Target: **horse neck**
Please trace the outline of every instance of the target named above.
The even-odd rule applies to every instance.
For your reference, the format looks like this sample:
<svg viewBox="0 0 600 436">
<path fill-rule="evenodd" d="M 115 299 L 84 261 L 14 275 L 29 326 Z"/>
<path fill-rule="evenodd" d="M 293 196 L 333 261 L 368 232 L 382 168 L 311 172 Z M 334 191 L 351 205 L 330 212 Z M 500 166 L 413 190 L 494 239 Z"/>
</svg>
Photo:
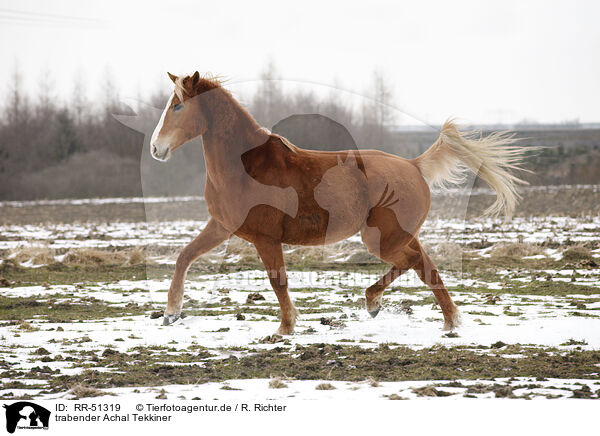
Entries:
<svg viewBox="0 0 600 436">
<path fill-rule="evenodd" d="M 244 178 L 245 172 L 241 157 L 246 152 L 266 142 L 269 137 L 268 132 L 260 126 L 246 110 L 225 91 L 212 96 L 208 109 L 210 113 L 210 120 L 208 128 L 202 138 L 208 179 L 214 182 Z"/>
</svg>

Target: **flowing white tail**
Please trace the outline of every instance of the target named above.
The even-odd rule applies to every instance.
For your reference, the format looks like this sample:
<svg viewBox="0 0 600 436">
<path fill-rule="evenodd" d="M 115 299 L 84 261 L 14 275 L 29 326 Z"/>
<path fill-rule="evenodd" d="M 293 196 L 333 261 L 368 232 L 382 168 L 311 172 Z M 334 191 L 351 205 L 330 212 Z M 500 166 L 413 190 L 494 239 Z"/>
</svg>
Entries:
<svg viewBox="0 0 600 436">
<path fill-rule="evenodd" d="M 516 203 L 520 198 L 516 188 L 518 184 L 528 184 L 510 173 L 509 169 L 521 169 L 518 165 L 527 149 L 512 145 L 516 140 L 513 134 L 505 132 L 496 132 L 485 137 L 477 136 L 476 132 L 460 132 L 452 120 L 448 120 L 443 125 L 440 136 L 436 142 L 420 156 L 413 160 L 432 187 L 445 187 L 449 184 L 459 183 L 464 179 L 465 173 L 469 170 L 481 177 L 497 194 L 496 200 L 483 214 L 496 216 L 503 211 L 507 217 L 512 216 Z"/>
</svg>

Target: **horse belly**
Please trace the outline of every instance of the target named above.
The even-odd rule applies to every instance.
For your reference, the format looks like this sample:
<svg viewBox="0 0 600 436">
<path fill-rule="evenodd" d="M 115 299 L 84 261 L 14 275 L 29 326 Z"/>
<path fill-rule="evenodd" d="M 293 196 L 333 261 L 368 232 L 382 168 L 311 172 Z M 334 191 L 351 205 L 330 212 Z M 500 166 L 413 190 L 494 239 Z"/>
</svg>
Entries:
<svg viewBox="0 0 600 436">
<path fill-rule="evenodd" d="M 317 245 L 333 243 L 347 238 L 357 233 L 365 221 L 368 213 L 368 191 L 363 174 L 354 167 L 337 166 L 327 172 L 322 178 L 320 182 L 312 191 L 301 197 L 298 214 L 296 217 L 285 222 L 285 242 L 290 244 L 307 245 Z"/>
</svg>

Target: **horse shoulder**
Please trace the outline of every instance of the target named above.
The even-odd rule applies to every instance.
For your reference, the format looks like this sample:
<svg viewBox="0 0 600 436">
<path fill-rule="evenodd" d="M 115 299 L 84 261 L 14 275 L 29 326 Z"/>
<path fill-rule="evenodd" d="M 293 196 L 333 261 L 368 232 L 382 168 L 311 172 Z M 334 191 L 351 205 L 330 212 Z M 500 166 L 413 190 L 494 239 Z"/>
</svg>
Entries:
<svg viewBox="0 0 600 436">
<path fill-rule="evenodd" d="M 285 187 L 290 186 L 290 176 L 294 169 L 290 157 L 294 152 L 287 147 L 280 137 L 276 136 L 271 136 L 267 142 L 243 154 L 242 159 L 245 170 L 248 175 L 254 179 L 264 184 Z"/>
</svg>

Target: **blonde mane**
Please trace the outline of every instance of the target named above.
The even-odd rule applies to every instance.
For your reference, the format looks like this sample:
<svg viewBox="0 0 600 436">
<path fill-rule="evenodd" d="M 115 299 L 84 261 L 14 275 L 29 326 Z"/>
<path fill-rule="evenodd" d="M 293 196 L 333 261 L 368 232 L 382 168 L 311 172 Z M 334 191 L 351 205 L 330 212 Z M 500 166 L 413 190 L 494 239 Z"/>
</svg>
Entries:
<svg viewBox="0 0 600 436">
<path fill-rule="evenodd" d="M 175 82 L 175 87 L 174 92 L 175 94 L 182 103 L 184 99 L 184 94 L 188 94 L 184 87 L 183 82 L 183 81 L 185 77 L 179 76 Z"/>
</svg>

